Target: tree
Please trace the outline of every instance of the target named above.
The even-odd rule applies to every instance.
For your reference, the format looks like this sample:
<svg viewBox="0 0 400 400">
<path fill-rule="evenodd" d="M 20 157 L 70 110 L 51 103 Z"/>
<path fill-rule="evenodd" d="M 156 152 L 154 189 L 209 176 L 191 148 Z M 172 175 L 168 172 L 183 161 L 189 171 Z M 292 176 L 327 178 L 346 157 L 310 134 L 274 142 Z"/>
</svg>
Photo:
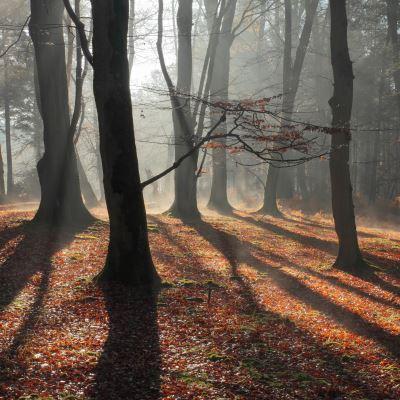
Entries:
<svg viewBox="0 0 400 400">
<path fill-rule="evenodd" d="M 142 287 L 148 290 L 159 284 L 159 278 L 153 263 L 149 247 L 146 214 L 140 180 L 133 125 L 131 97 L 129 87 L 129 66 L 127 52 L 127 41 L 129 6 L 129 0 L 92 0 L 93 29 L 93 46 L 94 94 L 98 113 L 101 155 L 104 173 L 105 196 L 110 222 L 110 240 L 105 267 L 99 276 L 99 280 L 116 281 L 136 287 Z"/>
<path fill-rule="evenodd" d="M 294 61 L 292 59 L 292 39 L 293 35 L 292 22 L 292 0 L 285 0 L 285 30 L 284 49 L 283 72 L 283 94 L 282 109 L 283 119 L 282 124 L 284 130 L 284 125 L 288 123 L 292 117 L 294 110 L 295 101 L 299 86 L 301 74 L 308 46 L 310 40 L 312 27 L 319 1 L 317 0 L 309 0 L 306 4 L 306 15 L 304 25 L 300 37 Z M 267 179 L 265 187 L 264 202 L 261 211 L 263 214 L 281 215 L 277 205 L 277 193 L 280 167 L 272 163 L 268 170 Z"/>
<path fill-rule="evenodd" d="M 347 27 L 346 0 L 330 0 L 331 22 L 331 33 L 330 37 L 331 47 L 331 58 L 334 80 L 334 93 L 329 102 L 332 112 L 332 126 L 335 130 L 332 135 L 330 165 L 332 196 L 332 208 L 336 231 L 339 241 L 339 251 L 335 266 L 348 270 L 360 268 L 364 263 L 359 247 L 355 219 L 349 163 L 349 150 L 351 138 L 350 127 L 353 98 L 353 82 L 354 78 L 352 64 L 349 53 L 347 33 Z"/>
<path fill-rule="evenodd" d="M 211 102 L 215 103 L 228 100 L 230 69 L 230 52 L 236 34 L 232 31 L 237 2 L 236 0 L 228 1 L 227 7 L 225 8 L 220 32 L 217 34 L 211 30 L 209 32 L 210 40 L 217 40 L 216 54 L 211 82 L 210 93 Z M 219 212 L 225 213 L 229 213 L 233 210 L 228 201 L 227 184 L 227 175 L 226 138 L 216 139 L 217 146 L 213 147 L 212 152 L 212 176 L 211 193 L 208 207 Z M 216 123 L 221 116 L 216 113 L 211 113 L 211 118 L 212 124 Z M 210 5 L 209 3 L 216 3 L 218 2 L 205 1 L 206 8 L 217 9 L 217 4 Z M 227 132 L 226 122 L 220 128 L 221 135 Z"/>
<path fill-rule="evenodd" d="M 175 162 L 181 159 L 184 154 L 190 153 L 195 144 L 194 126 L 193 117 L 191 110 L 191 103 L 188 97 L 179 94 L 190 94 L 192 76 L 192 0 L 180 0 L 177 13 L 178 39 L 178 54 L 177 58 L 178 70 L 178 76 L 176 88 L 167 70 L 162 49 L 163 25 L 163 1 L 159 0 L 158 27 L 158 35 L 157 46 L 161 69 L 169 91 L 172 109 L 175 145 Z M 198 219 L 200 216 L 197 205 L 197 179 L 196 174 L 198 153 L 193 151 L 190 157 L 186 158 L 180 167 L 175 170 L 175 199 L 170 211 L 174 216 L 185 219 Z"/>
<path fill-rule="evenodd" d="M 1 145 L 0 146 L 0 204 L 2 204 L 4 202 L 5 198 L 5 192 L 4 173 L 4 166 L 2 154 Z"/>
<path fill-rule="evenodd" d="M 6 55 L 4 58 L 4 109 L 5 125 L 6 147 L 7 173 L 7 197 L 12 200 L 14 189 L 13 164 L 12 150 L 11 135 L 11 115 L 9 79 L 9 65 L 8 58 Z"/>
<path fill-rule="evenodd" d="M 68 102 L 68 94 L 62 18 L 64 10 L 62 0 L 42 1 L 31 0 L 31 17 L 29 28 L 35 51 L 40 104 L 40 110 L 43 122 L 44 134 L 44 154 L 37 166 L 41 188 L 41 200 L 34 221 L 49 224 L 83 224 L 93 219 L 83 204 L 79 182 L 73 138 L 70 132 L 70 122 Z"/>
</svg>

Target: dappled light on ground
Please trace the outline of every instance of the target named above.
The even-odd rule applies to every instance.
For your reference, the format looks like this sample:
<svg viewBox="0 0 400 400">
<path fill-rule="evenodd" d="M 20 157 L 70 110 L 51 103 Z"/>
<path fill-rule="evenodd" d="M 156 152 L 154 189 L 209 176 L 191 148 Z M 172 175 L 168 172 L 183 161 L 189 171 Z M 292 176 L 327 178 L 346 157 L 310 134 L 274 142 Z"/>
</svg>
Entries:
<svg viewBox="0 0 400 400">
<path fill-rule="evenodd" d="M 400 296 L 400 234 L 396 231 L 360 228 L 361 245 L 371 265 L 363 274 L 351 274 L 331 268 L 336 252 L 336 237 L 329 220 L 286 214 L 284 220 L 239 212 L 230 217 L 205 217 L 202 222 L 184 225 L 181 221 L 164 216 L 150 216 L 150 238 L 155 263 L 164 281 L 164 289 L 152 299 L 141 299 L 124 287 L 98 287 L 92 280 L 102 267 L 107 250 L 108 226 L 103 221 L 80 231 L 59 232 L 37 231 L 26 223 L 33 215 L 21 211 L 0 214 L 0 352 L 0 398 L 12 399 L 35 394 L 52 398 L 90 399 L 397 399 L 400 395 Z"/>
</svg>

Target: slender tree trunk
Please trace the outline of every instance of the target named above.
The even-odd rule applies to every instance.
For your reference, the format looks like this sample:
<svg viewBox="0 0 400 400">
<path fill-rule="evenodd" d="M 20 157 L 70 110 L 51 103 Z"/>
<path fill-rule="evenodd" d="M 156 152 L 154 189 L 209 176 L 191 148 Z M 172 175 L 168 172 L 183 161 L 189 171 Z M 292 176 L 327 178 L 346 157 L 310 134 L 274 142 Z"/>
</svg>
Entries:
<svg viewBox="0 0 400 400">
<path fill-rule="evenodd" d="M 129 38 L 128 42 L 129 44 L 128 59 L 129 66 L 129 70 L 130 76 L 132 71 L 135 53 L 135 4 L 135 0 L 130 0 L 129 22 L 128 34 Z"/>
<path fill-rule="evenodd" d="M 129 7 L 129 0 L 92 0 L 93 24 L 94 93 L 98 112 L 101 154 L 104 173 L 104 181 L 106 201 L 110 222 L 110 242 L 105 267 L 99 276 L 99 280 L 115 281 L 149 290 L 158 285 L 159 279 L 153 263 L 149 247 L 146 214 L 141 185 L 134 133 L 131 98 L 129 87 L 129 67 L 127 51 L 127 42 Z"/>
<path fill-rule="evenodd" d="M 312 170 L 314 170 L 315 177 L 311 195 L 318 200 L 318 204 L 323 208 L 330 199 L 330 192 L 329 165 L 326 159 L 317 159 L 312 162 Z M 324 95 L 325 87 L 326 83 L 324 78 L 321 77 L 320 71 L 323 71 L 325 59 L 322 55 L 316 52 L 314 56 L 314 69 L 315 73 L 314 84 L 314 95 L 316 107 L 317 119 L 316 124 L 322 126 L 328 125 L 326 113 L 324 109 L 325 100 Z M 314 25 L 313 38 L 313 45 L 314 49 L 322 49 L 328 47 L 329 34 L 326 22 L 328 18 L 329 11 L 327 11 L 323 21 L 318 21 L 318 23 Z M 327 142 L 327 136 L 323 133 L 322 145 L 324 149 Z"/>
<path fill-rule="evenodd" d="M 287 115 L 292 113 L 288 110 L 290 91 L 290 77 L 292 66 L 292 0 L 285 0 L 284 4 L 285 6 L 285 31 L 284 46 L 283 69 L 283 85 L 282 89 L 283 91 L 282 96 L 283 94 L 282 112 Z M 277 203 L 277 196 L 279 177 L 281 173 L 280 169 L 273 163 L 271 163 L 268 169 L 264 195 L 264 202 L 260 211 L 261 213 L 276 216 L 281 216 Z"/>
<path fill-rule="evenodd" d="M 400 53 L 400 46 L 398 34 L 399 3 L 399 0 L 387 0 L 387 11 L 388 31 L 388 35 L 392 47 L 393 69 L 393 79 L 395 84 L 396 98 L 398 108 L 399 116 L 400 114 Z"/>
<path fill-rule="evenodd" d="M 196 175 L 197 167 L 197 151 L 182 163 L 175 171 L 174 181 L 175 183 L 175 200 L 170 210 L 171 214 L 179 218 L 186 219 L 196 219 L 200 217 L 197 204 L 197 179 Z M 179 0 L 177 15 L 178 41 L 178 56 L 177 58 L 178 68 L 177 91 L 186 94 L 190 94 L 192 74 L 192 0 Z M 175 161 L 179 160 L 183 155 L 188 153 L 193 147 L 195 139 L 193 119 L 191 109 L 191 103 L 188 97 L 178 95 L 174 99 L 177 106 L 173 110 L 173 118 L 175 141 Z"/>
<path fill-rule="evenodd" d="M 319 0 L 310 0 L 306 7 L 306 17 L 297 49 L 293 65 L 292 64 L 292 0 L 285 0 L 285 36 L 284 49 L 283 72 L 283 91 L 282 114 L 285 119 L 282 123 L 282 125 L 288 124 L 293 115 L 294 105 L 300 82 L 301 74 L 311 35 L 311 31 Z M 283 175 L 276 164 L 272 163 L 268 169 L 267 179 L 265 189 L 263 206 L 260 211 L 265 214 L 280 216 L 281 214 L 277 205 L 277 200 L 278 184 L 280 180 L 279 176 L 282 175 L 285 181 L 280 183 L 286 187 L 286 194 L 290 196 L 290 191 L 293 191 L 292 175 L 287 169 Z"/>
<path fill-rule="evenodd" d="M 78 151 L 76 154 L 78 171 L 81 184 L 82 193 L 85 201 L 86 206 L 90 208 L 97 207 L 99 204 L 95 194 L 91 185 L 88 179 L 85 171 L 79 156 Z"/>
<path fill-rule="evenodd" d="M 62 18 L 64 9 L 62 0 L 42 1 L 31 0 L 31 7 L 30 34 L 34 45 L 37 68 L 38 84 L 40 91 L 40 107 L 44 130 L 44 154 L 37 166 L 41 188 L 41 201 L 34 221 L 50 224 L 77 224 L 86 223 L 93 219 L 83 204 L 80 188 L 73 139 L 69 134 L 70 122 L 69 118 L 68 95 Z"/>
<path fill-rule="evenodd" d="M 349 149 L 351 140 L 350 127 L 353 98 L 353 70 L 348 48 L 347 27 L 346 0 L 330 0 L 331 22 L 331 57 L 334 79 L 334 93 L 329 102 L 332 110 L 332 127 L 337 129 L 332 135 L 330 164 L 332 195 L 332 207 L 335 226 L 339 241 L 339 253 L 335 265 L 346 270 L 356 269 L 363 265 L 363 261 L 359 247 L 355 219 L 349 163 Z"/>
<path fill-rule="evenodd" d="M 380 75 L 378 93 L 378 113 L 377 117 L 378 125 L 378 131 L 373 133 L 373 139 L 371 154 L 371 165 L 369 169 L 368 197 L 369 204 L 373 205 L 376 201 L 378 192 L 377 178 L 378 172 L 378 162 L 380 154 L 380 148 L 381 134 L 383 119 L 383 101 L 385 85 L 385 74 L 386 52 L 386 45 L 382 55 L 382 63 L 380 69 Z"/>
<path fill-rule="evenodd" d="M 68 15 L 64 18 L 66 19 L 67 29 L 67 54 L 66 61 L 67 81 L 67 85 L 69 89 L 72 75 L 72 69 L 73 59 L 74 47 L 75 35 L 73 34 L 72 27 L 72 22 L 69 16 Z"/>
<path fill-rule="evenodd" d="M 8 68 L 9 68 L 7 55 L 4 59 L 4 104 L 5 114 L 4 112 L 5 120 L 5 126 L 6 148 L 7 172 L 7 197 L 12 200 L 14 193 L 13 163 L 12 153 L 11 134 L 11 118 L 9 85 Z"/>
<path fill-rule="evenodd" d="M 237 0 L 229 2 L 225 11 L 218 39 L 211 37 L 214 33 L 210 30 L 210 40 L 218 40 L 210 89 L 211 95 L 211 102 L 214 103 L 220 101 L 227 101 L 229 97 L 230 59 L 230 52 L 234 37 L 232 33 L 233 21 L 235 15 Z M 212 149 L 212 174 L 211 193 L 208 205 L 209 208 L 224 214 L 231 213 L 232 209 L 228 199 L 227 182 L 227 166 L 226 143 L 226 138 L 215 139 L 217 146 Z M 212 127 L 221 117 L 220 113 L 212 112 L 211 117 Z M 219 128 L 218 132 L 222 135 L 226 134 L 227 130 L 226 121 Z"/>
<path fill-rule="evenodd" d="M 309 197 L 309 192 L 307 184 L 306 165 L 304 162 L 303 164 L 298 165 L 296 169 L 297 175 L 297 179 L 298 187 L 301 197 L 303 201 L 307 201 Z"/>
<path fill-rule="evenodd" d="M 36 165 L 42 156 L 43 150 L 43 122 L 41 116 L 41 108 L 40 91 L 37 70 L 37 64 L 34 58 L 33 73 L 33 85 L 35 94 L 34 117 L 33 115 L 34 121 L 34 139 L 35 157 Z"/>
<path fill-rule="evenodd" d="M 0 204 L 3 204 L 5 201 L 5 195 L 6 195 L 5 191 L 4 172 L 4 164 L 2 154 L 1 144 L 0 146 Z"/>
</svg>

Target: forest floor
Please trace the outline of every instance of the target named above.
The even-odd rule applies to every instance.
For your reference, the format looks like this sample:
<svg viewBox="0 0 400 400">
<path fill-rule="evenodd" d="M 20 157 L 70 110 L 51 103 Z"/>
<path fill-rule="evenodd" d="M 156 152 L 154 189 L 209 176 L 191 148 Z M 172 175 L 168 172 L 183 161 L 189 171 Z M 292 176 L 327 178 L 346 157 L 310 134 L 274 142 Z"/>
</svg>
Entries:
<svg viewBox="0 0 400 400">
<path fill-rule="evenodd" d="M 294 213 L 286 213 L 283 220 L 239 212 L 231 217 L 205 217 L 201 223 L 183 225 L 181 221 L 164 216 L 150 216 L 150 239 L 155 263 L 164 282 L 164 288 L 156 299 L 138 299 L 125 287 L 98 287 L 92 279 L 103 265 L 107 249 L 108 225 L 100 220 L 81 232 L 37 232 L 28 223 L 34 213 L 14 210 L 0 212 L 0 399 L 150 399 L 332 399 L 400 399 L 400 232 L 396 230 L 360 227 L 360 240 L 365 256 L 374 265 L 359 276 L 331 269 L 336 251 L 336 238 L 330 221 L 322 217 L 307 217 Z"/>
</svg>

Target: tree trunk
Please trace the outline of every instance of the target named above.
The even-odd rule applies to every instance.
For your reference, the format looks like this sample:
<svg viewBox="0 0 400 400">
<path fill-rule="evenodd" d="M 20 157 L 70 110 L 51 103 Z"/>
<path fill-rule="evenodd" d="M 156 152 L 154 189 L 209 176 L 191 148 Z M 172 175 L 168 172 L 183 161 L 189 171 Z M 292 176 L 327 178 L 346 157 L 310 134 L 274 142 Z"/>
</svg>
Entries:
<svg viewBox="0 0 400 400">
<path fill-rule="evenodd" d="M 331 22 L 331 57 L 334 79 L 334 93 L 329 102 L 332 110 L 332 127 L 337 129 L 332 135 L 330 164 L 332 195 L 332 208 L 336 231 L 339 241 L 339 253 L 335 265 L 346 270 L 356 269 L 363 265 L 363 261 L 359 247 L 356 227 L 349 165 L 350 127 L 353 97 L 353 70 L 348 48 L 347 27 L 346 0 L 330 0 Z"/>
<path fill-rule="evenodd" d="M 13 199 L 14 191 L 13 165 L 12 153 L 11 136 L 11 122 L 10 99 L 9 87 L 8 66 L 8 59 L 6 55 L 4 58 L 4 107 L 5 111 L 4 115 L 5 123 L 6 150 L 7 170 L 7 197 L 11 200 Z"/>
<path fill-rule="evenodd" d="M 229 2 L 225 11 L 218 39 L 216 38 L 212 39 L 213 31 L 209 32 L 210 36 L 210 40 L 218 40 L 211 83 L 210 91 L 211 93 L 211 103 L 215 103 L 219 101 L 227 101 L 229 97 L 230 59 L 230 52 L 234 37 L 232 33 L 233 20 L 235 15 L 237 0 Z M 228 201 L 227 184 L 227 166 L 226 143 L 226 138 L 215 139 L 216 146 L 212 148 L 212 174 L 211 193 L 208 205 L 209 208 L 221 213 L 228 214 L 232 212 L 232 208 Z M 222 116 L 217 112 L 211 112 L 211 125 L 214 126 Z M 226 134 L 227 130 L 226 121 L 219 128 L 216 134 L 220 133 L 222 135 Z"/>
<path fill-rule="evenodd" d="M 79 156 L 78 152 L 76 151 L 77 164 L 83 197 L 84 197 L 85 203 L 88 208 L 93 208 L 99 206 L 99 202 L 98 201 L 91 185 L 88 179 L 85 171 Z"/>
<path fill-rule="evenodd" d="M 36 95 L 33 112 L 34 130 L 34 147 L 35 161 L 37 164 L 42 156 L 43 144 L 43 136 L 42 138 L 43 127 L 40 110 L 40 96 L 39 92 L 37 75 L 36 66 L 36 62 L 34 62 L 34 74 L 33 78 L 35 91 Z"/>
<path fill-rule="evenodd" d="M 390 40 L 392 48 L 393 68 L 393 79 L 395 84 L 396 98 L 398 110 L 400 116 L 400 69 L 399 65 L 400 61 L 400 45 L 398 35 L 399 0 L 387 0 L 387 10 L 388 32 L 388 36 Z"/>
<path fill-rule="evenodd" d="M 72 27 L 72 22 L 69 16 L 67 14 L 66 18 L 67 30 L 67 54 L 66 61 L 67 83 L 67 87 L 70 88 L 70 84 L 72 75 L 72 68 L 73 60 L 74 46 L 75 36 L 72 30 L 71 25 Z"/>
<path fill-rule="evenodd" d="M 3 204 L 5 201 L 5 191 L 4 172 L 4 166 L 2 154 L 1 145 L 0 146 L 0 204 Z"/>
<path fill-rule="evenodd" d="M 133 66 L 134 59 L 135 53 L 135 6 L 135 0 L 130 0 L 129 22 L 128 34 L 129 36 L 129 47 L 128 56 L 129 70 L 129 74 L 131 74 Z"/>
<path fill-rule="evenodd" d="M 40 110 L 43 122 L 44 132 L 44 154 L 37 166 L 41 188 L 41 201 L 34 221 L 49 224 L 80 224 L 89 222 L 93 219 L 83 204 L 79 183 L 73 139 L 69 134 L 70 122 L 69 118 L 68 95 L 62 18 L 64 9 L 62 0 L 42 1 L 31 0 L 31 7 L 30 34 L 34 45 L 37 70 L 38 83 L 40 94 Z"/>
<path fill-rule="evenodd" d="M 285 36 L 284 49 L 283 72 L 283 92 L 282 113 L 285 119 L 281 125 L 289 124 L 294 110 L 294 105 L 299 86 L 301 74 L 311 35 L 312 27 L 318 4 L 318 0 L 310 0 L 306 8 L 306 17 L 297 49 L 293 65 L 292 64 L 292 0 L 285 0 Z M 282 182 L 288 189 L 289 197 L 293 187 L 293 174 L 286 170 L 284 174 L 280 174 L 280 169 L 275 166 L 271 162 L 268 172 L 265 190 L 263 207 L 260 211 L 265 214 L 280 215 L 277 203 L 278 184 L 280 175 L 284 176 L 286 182 Z"/>
<path fill-rule="evenodd" d="M 307 164 L 303 163 L 296 167 L 297 177 L 297 179 L 298 187 L 301 198 L 303 201 L 307 201 L 309 198 L 309 192 L 307 184 L 306 165 Z"/>
<path fill-rule="evenodd" d="M 197 204 L 197 179 L 196 177 L 198 152 L 195 152 L 182 163 L 175 171 L 174 181 L 175 183 L 175 200 L 170 210 L 171 214 L 179 218 L 186 219 L 196 219 L 200 217 Z M 178 55 L 177 60 L 178 68 L 177 91 L 186 94 L 190 94 L 192 74 L 192 0 L 179 0 L 177 16 L 178 38 Z M 174 99 L 178 106 L 173 108 L 173 119 L 175 139 L 175 161 L 179 160 L 183 155 L 188 153 L 193 148 L 194 142 L 194 127 L 189 98 L 177 95 Z"/>
<path fill-rule="evenodd" d="M 129 68 L 127 52 L 127 40 L 129 9 L 129 0 L 92 0 L 93 25 L 94 93 L 98 113 L 101 155 L 104 172 L 104 181 L 106 202 L 110 221 L 110 239 L 106 263 L 99 276 L 99 280 L 118 281 L 148 291 L 159 284 L 159 279 L 153 263 L 149 247 L 146 214 L 141 186 L 133 125 L 131 97 L 129 87 Z"/>
</svg>

